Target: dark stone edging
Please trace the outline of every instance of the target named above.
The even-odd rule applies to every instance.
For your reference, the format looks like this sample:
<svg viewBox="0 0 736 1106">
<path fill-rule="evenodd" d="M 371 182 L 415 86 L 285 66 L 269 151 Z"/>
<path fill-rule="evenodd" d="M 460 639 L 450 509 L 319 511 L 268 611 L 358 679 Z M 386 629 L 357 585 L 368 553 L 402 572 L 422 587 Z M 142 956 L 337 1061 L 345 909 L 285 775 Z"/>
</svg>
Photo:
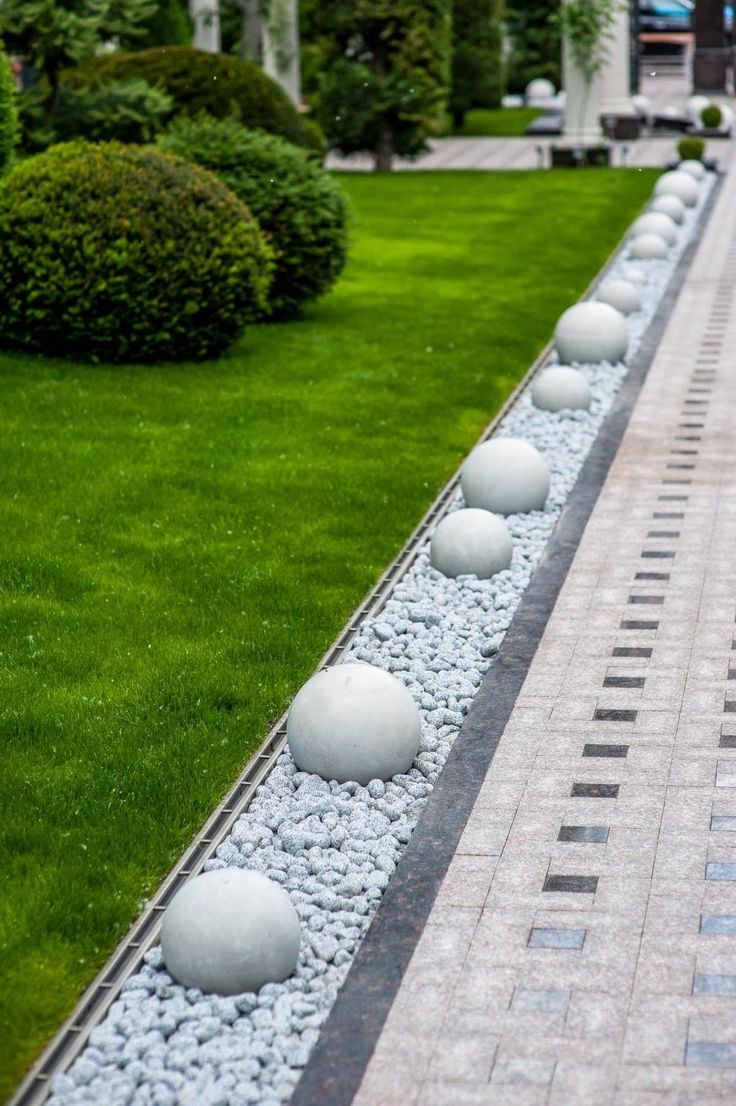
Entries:
<svg viewBox="0 0 736 1106">
<path fill-rule="evenodd" d="M 616 399 L 596 439 L 504 639 L 497 658 L 486 675 L 398 867 L 389 884 L 290 1102 L 290 1106 L 349 1106 L 355 1096 L 478 795 L 587 524 L 618 448 L 720 189 L 720 179 L 713 188 Z"/>
</svg>

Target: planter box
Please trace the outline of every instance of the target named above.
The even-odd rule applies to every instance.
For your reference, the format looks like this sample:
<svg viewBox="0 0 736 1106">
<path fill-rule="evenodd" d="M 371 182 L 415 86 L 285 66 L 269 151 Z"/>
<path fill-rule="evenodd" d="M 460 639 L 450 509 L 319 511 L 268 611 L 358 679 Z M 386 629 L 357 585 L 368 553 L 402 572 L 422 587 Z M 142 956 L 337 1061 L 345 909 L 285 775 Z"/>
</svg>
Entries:
<svg viewBox="0 0 736 1106">
<path fill-rule="evenodd" d="M 641 133 L 642 125 L 640 117 L 632 115 L 615 115 L 605 114 L 600 117 L 601 126 L 606 136 L 611 139 L 629 141 L 638 139 Z"/>
<path fill-rule="evenodd" d="M 552 167 L 578 168 L 595 167 L 608 167 L 610 163 L 610 147 L 606 145 L 593 146 L 587 147 L 559 146 L 552 145 L 550 149 Z"/>
</svg>

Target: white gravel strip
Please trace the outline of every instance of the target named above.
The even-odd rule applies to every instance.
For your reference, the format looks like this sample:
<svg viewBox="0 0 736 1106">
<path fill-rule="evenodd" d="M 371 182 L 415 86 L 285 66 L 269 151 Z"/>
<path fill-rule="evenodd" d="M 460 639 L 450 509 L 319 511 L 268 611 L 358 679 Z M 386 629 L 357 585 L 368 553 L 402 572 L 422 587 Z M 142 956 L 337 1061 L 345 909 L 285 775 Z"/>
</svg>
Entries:
<svg viewBox="0 0 736 1106">
<path fill-rule="evenodd" d="M 276 1106 L 288 1100 L 380 900 L 480 684 L 499 647 L 585 459 L 626 374 L 625 365 L 581 365 L 594 394 L 591 411 L 550 414 L 533 408 L 527 391 L 502 422 L 498 434 L 526 438 L 542 452 L 551 468 L 551 491 L 545 510 L 507 519 L 515 546 L 511 568 L 484 582 L 470 576 L 449 580 L 430 567 L 427 544 L 398 585 L 378 618 L 364 623 L 348 657 L 383 667 L 405 682 L 420 708 L 424 724 L 421 751 L 411 771 L 386 783 L 332 785 L 298 770 L 285 752 L 208 867 L 240 866 L 261 872 L 288 889 L 303 924 L 302 948 L 297 973 L 283 984 L 267 984 L 258 993 L 223 999 L 175 984 L 162 967 L 158 948 L 147 954 L 147 965 L 129 981 L 69 1072 L 54 1079 L 51 1106 L 148 1106 Z M 691 210 L 666 261 L 630 262 L 623 249 L 605 279 L 623 277 L 631 267 L 648 274 L 642 290 L 643 310 L 630 317 L 630 358 L 635 355 L 715 179 L 709 174 L 696 209 Z M 463 505 L 459 494 L 451 510 Z"/>
</svg>

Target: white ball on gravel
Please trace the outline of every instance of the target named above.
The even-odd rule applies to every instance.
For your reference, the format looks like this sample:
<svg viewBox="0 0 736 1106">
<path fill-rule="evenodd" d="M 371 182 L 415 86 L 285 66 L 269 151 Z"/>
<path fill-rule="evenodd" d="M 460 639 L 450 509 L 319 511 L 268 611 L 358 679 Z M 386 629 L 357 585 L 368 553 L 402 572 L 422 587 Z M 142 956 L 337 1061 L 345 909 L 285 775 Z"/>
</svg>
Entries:
<svg viewBox="0 0 736 1106">
<path fill-rule="evenodd" d="M 632 240 L 629 247 L 629 256 L 638 260 L 658 260 L 666 258 L 669 248 L 666 242 L 660 235 L 654 233 L 640 234 Z"/>
<path fill-rule="evenodd" d="M 566 310 L 558 320 L 555 331 L 554 342 L 561 361 L 565 363 L 595 363 L 606 362 L 614 364 L 624 360 L 628 348 L 629 334 L 626 321 L 620 313 L 608 304 L 592 301 L 583 301 Z"/>
<path fill-rule="evenodd" d="M 298 915 L 287 893 L 278 885 L 261 874 L 236 868 L 207 871 L 189 881 L 177 892 L 164 914 L 161 931 L 161 946 L 166 969 L 175 981 L 187 987 L 195 987 L 207 993 L 230 995 L 256 991 L 265 983 L 283 981 L 296 969 L 300 946 L 300 925 Z"/>
<path fill-rule="evenodd" d="M 729 105 L 722 103 L 718 105 L 721 111 L 722 120 L 721 121 L 721 128 L 730 131 L 733 126 L 734 120 L 734 113 Z"/>
<path fill-rule="evenodd" d="M 676 170 L 664 173 L 657 181 L 655 187 L 655 196 L 667 194 L 674 195 L 680 199 L 686 207 L 691 207 L 696 205 L 699 193 L 698 183 L 687 173 Z"/>
<path fill-rule="evenodd" d="M 650 116 L 652 111 L 652 106 L 651 101 L 646 95 L 640 94 L 635 94 L 632 98 L 632 104 L 637 114 L 641 117 L 646 118 Z"/>
<path fill-rule="evenodd" d="M 684 203 L 677 196 L 670 194 L 662 194 L 654 198 L 649 207 L 649 211 L 660 213 L 667 215 L 677 224 L 681 224 L 685 217 L 686 209 Z"/>
<path fill-rule="evenodd" d="M 532 385 L 531 394 L 532 401 L 538 409 L 555 412 L 565 409 L 576 409 L 589 410 L 592 399 L 591 389 L 585 377 L 580 371 L 567 366 L 553 366 L 544 370 L 536 376 Z"/>
<path fill-rule="evenodd" d="M 554 84 L 546 78 L 536 78 L 529 82 L 526 87 L 524 95 L 526 103 L 531 104 L 545 102 L 551 99 L 555 96 L 556 90 Z"/>
<path fill-rule="evenodd" d="M 631 230 L 632 237 L 647 233 L 654 233 L 663 238 L 668 245 L 673 245 L 677 239 L 677 226 L 673 219 L 667 215 L 660 212 L 649 212 L 639 217 L 634 223 Z"/>
<path fill-rule="evenodd" d="M 596 292 L 597 301 L 609 304 L 624 315 L 633 314 L 641 309 L 641 300 L 639 292 L 636 286 L 628 280 L 617 279 L 605 282 Z"/>
<path fill-rule="evenodd" d="M 430 559 L 432 566 L 449 578 L 473 573 L 480 579 L 485 579 L 510 567 L 513 553 L 513 545 L 510 533 L 504 521 L 488 511 L 474 508 L 467 508 L 452 512 L 439 523 L 432 536 L 430 546 Z"/>
<path fill-rule="evenodd" d="M 642 269 L 631 266 L 625 269 L 623 275 L 626 280 L 635 285 L 644 285 L 647 281 L 647 275 Z"/>
<path fill-rule="evenodd" d="M 692 176 L 695 180 L 699 182 L 703 180 L 706 174 L 706 169 L 702 161 L 694 159 L 687 159 L 680 162 L 677 167 L 677 171 L 681 172 L 685 172 Z"/>
<path fill-rule="evenodd" d="M 466 505 L 503 515 L 517 514 L 543 509 L 550 489 L 550 475 L 547 463 L 535 447 L 525 440 L 514 438 L 494 438 L 478 446 L 471 452 L 462 469 L 461 486 Z"/>
<path fill-rule="evenodd" d="M 686 108 L 687 112 L 691 119 L 700 122 L 702 111 L 710 105 L 711 101 L 708 97 L 701 94 L 694 94 L 688 98 Z"/>
<path fill-rule="evenodd" d="M 398 679 L 381 668 L 359 663 L 343 663 L 319 672 L 304 684 L 292 703 L 287 720 L 287 739 L 291 754 L 299 769 L 339 783 L 354 781 L 364 785 L 375 779 L 385 780 L 409 770 L 418 751 L 421 735 L 421 717 L 412 696 Z"/>
</svg>

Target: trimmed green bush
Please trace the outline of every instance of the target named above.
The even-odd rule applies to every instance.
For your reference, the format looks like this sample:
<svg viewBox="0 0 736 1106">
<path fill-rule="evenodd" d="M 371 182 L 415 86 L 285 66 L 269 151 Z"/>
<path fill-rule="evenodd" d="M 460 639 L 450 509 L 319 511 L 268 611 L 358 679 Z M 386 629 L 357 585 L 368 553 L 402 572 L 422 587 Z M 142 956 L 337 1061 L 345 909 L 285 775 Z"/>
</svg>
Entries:
<svg viewBox="0 0 736 1106">
<path fill-rule="evenodd" d="M 235 56 L 209 53 L 185 46 L 173 46 L 130 53 L 116 52 L 95 57 L 77 69 L 65 71 L 61 82 L 70 87 L 96 87 L 116 81 L 138 78 L 158 87 L 173 98 L 175 112 L 194 115 L 204 111 L 216 118 L 226 118 L 235 113 L 244 125 L 279 135 L 298 145 L 315 149 L 314 125 L 306 126 L 285 92 L 255 64 Z M 323 141 L 320 136 L 318 145 L 321 153 Z"/>
<path fill-rule="evenodd" d="M 709 105 L 701 111 L 701 120 L 704 127 L 708 129 L 717 129 L 722 125 L 723 115 L 720 108 L 716 105 Z"/>
<path fill-rule="evenodd" d="M 2 51 L 2 46 L 0 42 L 0 175 L 4 172 L 10 163 L 18 138 L 18 118 L 15 88 L 8 58 Z"/>
<path fill-rule="evenodd" d="M 193 118 L 179 117 L 158 141 L 163 149 L 192 161 L 216 173 L 248 206 L 269 238 L 275 253 L 276 266 L 269 296 L 268 314 L 281 315 L 291 313 L 303 303 L 324 293 L 338 277 L 345 263 L 347 246 L 345 200 L 339 187 L 327 173 L 309 162 L 304 153 L 281 139 L 249 130 L 234 120 L 216 120 L 206 116 Z"/>
<path fill-rule="evenodd" d="M 223 183 L 204 169 L 150 147 L 78 142 L 59 145 L 16 166 L 0 185 L 0 344 L 57 355 L 77 354 L 96 360 L 130 362 L 207 357 L 219 354 L 264 307 L 270 275 L 271 253 L 251 212 Z"/>
<path fill-rule="evenodd" d="M 695 137 L 684 137 L 677 143 L 677 152 L 681 160 L 701 160 L 705 151 L 705 143 L 703 139 Z"/>
<path fill-rule="evenodd" d="M 139 78 L 111 82 L 98 88 L 63 88 L 54 122 L 57 139 L 61 141 L 80 138 L 96 141 L 112 140 L 132 144 L 145 144 L 151 142 L 162 129 L 172 113 L 173 98 L 159 88 L 151 86 Z"/>
</svg>

